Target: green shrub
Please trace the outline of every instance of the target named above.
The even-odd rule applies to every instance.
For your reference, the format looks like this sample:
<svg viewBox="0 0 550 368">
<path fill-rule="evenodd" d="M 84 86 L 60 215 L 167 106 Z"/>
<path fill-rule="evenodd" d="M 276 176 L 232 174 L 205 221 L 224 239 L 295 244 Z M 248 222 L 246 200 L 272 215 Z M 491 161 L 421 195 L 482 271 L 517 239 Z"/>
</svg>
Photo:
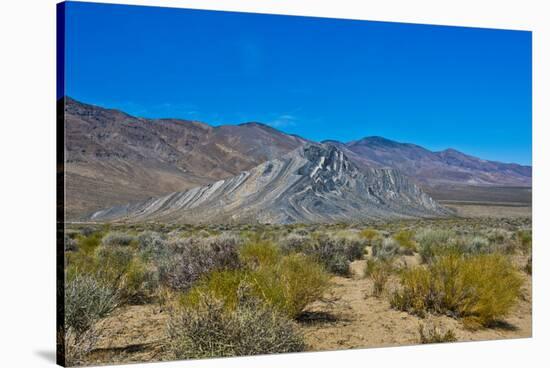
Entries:
<svg viewBox="0 0 550 368">
<path fill-rule="evenodd" d="M 262 241 L 264 242 L 250 242 L 242 246 L 239 250 L 239 257 L 242 263 L 249 267 L 254 268 L 261 266 L 273 265 L 281 259 L 281 253 L 278 247 L 277 247 L 270 242 Z"/>
<path fill-rule="evenodd" d="M 67 279 L 70 280 L 78 275 L 91 275 L 99 282 L 116 291 L 121 303 L 144 302 L 158 285 L 157 274 L 153 270 L 149 269 L 145 263 L 139 258 L 135 256 L 134 251 L 129 247 L 112 247 L 98 246 L 93 254 L 87 254 L 79 252 L 73 255 L 71 264 L 67 269 Z"/>
<path fill-rule="evenodd" d="M 404 253 L 409 254 L 411 254 L 417 250 L 416 245 L 414 241 L 414 234 L 412 231 L 408 230 L 402 230 L 395 234 L 393 237 L 404 251 Z"/>
<path fill-rule="evenodd" d="M 370 228 L 362 230 L 359 234 L 359 236 L 367 241 L 368 244 L 366 245 L 372 246 L 374 240 L 379 237 L 379 233 L 378 231 L 374 229 L 373 229 Z"/>
<path fill-rule="evenodd" d="M 241 293 L 242 287 L 238 291 L 237 303 L 234 308 L 229 310 L 224 306 L 224 302 L 203 294 L 196 304 L 184 306 L 181 311 L 172 315 L 168 324 L 169 347 L 175 359 L 185 359 L 219 357 L 240 356 L 304 351 L 305 347 L 303 338 L 293 323 L 276 310 L 257 299 Z"/>
<path fill-rule="evenodd" d="M 280 258 L 277 263 L 259 265 L 252 269 L 228 270 L 214 271 L 198 282 L 190 291 L 182 296 L 182 305 L 195 305 L 202 295 L 210 295 L 225 302 L 226 307 L 230 309 L 236 305 L 238 287 L 243 283 L 250 284 L 250 293 L 293 319 L 302 312 L 306 305 L 320 298 L 328 286 L 328 276 L 321 266 L 311 260 L 303 254 L 292 254 Z"/>
<path fill-rule="evenodd" d="M 422 316 L 427 312 L 439 313 L 463 318 L 467 325 L 473 327 L 489 325 L 507 314 L 519 297 L 522 280 L 509 261 L 504 256 L 497 254 L 480 255 L 467 258 L 454 254 L 438 257 L 427 267 L 418 266 L 409 270 L 404 271 L 401 275 L 401 290 L 396 291 L 392 296 L 391 303 L 394 308 L 411 312 Z"/>
</svg>

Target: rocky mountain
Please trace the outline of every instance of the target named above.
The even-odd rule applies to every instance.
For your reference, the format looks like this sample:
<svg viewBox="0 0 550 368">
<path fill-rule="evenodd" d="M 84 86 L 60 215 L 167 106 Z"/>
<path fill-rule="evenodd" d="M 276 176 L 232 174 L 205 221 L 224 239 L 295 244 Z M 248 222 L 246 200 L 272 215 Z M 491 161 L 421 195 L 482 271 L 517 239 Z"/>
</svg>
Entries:
<svg viewBox="0 0 550 368">
<path fill-rule="evenodd" d="M 64 99 L 65 123 L 65 192 L 66 218 L 71 220 L 101 209 L 204 186 L 249 170 L 265 162 L 282 156 L 310 142 L 303 138 L 285 133 L 260 123 L 247 123 L 239 125 L 211 126 L 202 122 L 173 119 L 148 119 L 132 116 L 120 111 L 82 103 L 67 97 Z M 362 172 L 375 168 L 393 168 L 406 175 L 436 200 L 457 200 L 530 202 L 531 167 L 483 160 L 451 149 L 439 152 L 433 152 L 414 144 L 394 142 L 380 137 L 369 137 L 348 143 L 326 141 L 336 147 Z"/>
<path fill-rule="evenodd" d="M 450 213 L 422 191 L 405 176 L 393 169 L 359 168 L 340 150 L 333 145 L 308 143 L 279 158 L 269 160 L 248 171 L 243 171 L 238 175 L 206 185 L 139 202 L 113 207 L 93 213 L 89 219 L 95 221 L 150 221 L 195 223 L 199 222 L 250 222 L 273 223 L 357 221 L 368 219 L 446 216 Z"/>
<path fill-rule="evenodd" d="M 359 140 L 350 142 L 343 146 L 353 153 L 353 158 L 362 164 L 373 167 L 389 167 L 399 170 L 412 178 L 421 185 L 431 187 L 450 184 L 454 185 L 503 186 L 531 186 L 532 167 L 527 166 L 489 161 L 465 154 L 453 149 L 447 149 L 443 151 L 433 152 L 415 144 L 395 142 L 381 137 L 367 137 Z"/>
<path fill-rule="evenodd" d="M 131 116 L 121 111 L 85 104 L 67 97 L 65 101 L 65 158 L 66 210 L 68 218 L 74 218 L 98 209 L 199 186 L 232 176 L 256 166 L 260 163 L 284 154 L 304 144 L 305 139 L 283 133 L 261 123 L 249 123 L 216 127 L 193 121 L 170 119 L 146 119 Z"/>
</svg>

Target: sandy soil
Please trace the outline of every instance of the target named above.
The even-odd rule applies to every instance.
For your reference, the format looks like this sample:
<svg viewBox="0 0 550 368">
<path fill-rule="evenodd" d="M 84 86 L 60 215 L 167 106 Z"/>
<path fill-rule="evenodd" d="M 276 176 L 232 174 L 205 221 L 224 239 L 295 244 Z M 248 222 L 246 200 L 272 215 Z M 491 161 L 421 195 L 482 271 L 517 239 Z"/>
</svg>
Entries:
<svg viewBox="0 0 550 368">
<path fill-rule="evenodd" d="M 373 286 L 371 280 L 361 277 L 365 262 L 364 260 L 352 263 L 353 278 L 333 277 L 334 286 L 325 297 L 326 301 L 313 303 L 308 309 L 312 316 L 310 323 L 303 325 L 303 331 L 311 350 L 329 350 L 419 344 L 419 325 L 429 320 L 446 329 L 452 329 L 455 333 L 458 341 L 467 341 L 512 338 L 530 337 L 532 333 L 531 318 L 531 278 L 526 276 L 526 282 L 524 288 L 524 296 L 510 315 L 495 328 L 472 331 L 466 330 L 458 320 L 444 316 L 434 316 L 424 319 L 391 308 L 386 294 L 378 298 L 372 295 Z M 391 290 L 396 284 L 396 280 L 389 280 L 387 289 Z M 413 263 L 410 258 L 407 263 Z"/>
<path fill-rule="evenodd" d="M 362 277 L 365 260 L 352 262 L 353 275 L 349 278 L 339 277 L 332 277 L 332 287 L 322 300 L 311 304 L 299 322 L 299 326 L 304 334 L 309 350 L 314 351 L 393 346 L 419 344 L 418 328 L 420 323 L 433 322 L 447 329 L 452 329 L 459 341 L 465 341 L 531 337 L 531 277 L 525 276 L 524 296 L 515 309 L 504 321 L 494 328 L 475 331 L 467 331 L 459 321 L 445 316 L 432 316 L 427 319 L 422 319 L 404 312 L 391 309 L 386 295 L 377 298 L 372 295 L 372 281 Z M 88 364 L 125 363 L 169 359 L 164 347 L 166 339 L 165 328 L 168 317 L 168 313 L 157 305 L 149 304 L 136 306 L 126 306 L 117 310 L 109 317 L 101 322 L 103 332 L 97 347 L 89 357 Z M 410 256 L 403 259 L 409 266 L 419 262 L 416 256 Z M 394 279 L 389 281 L 387 289 L 392 290 L 398 282 Z"/>
<path fill-rule="evenodd" d="M 444 202 L 444 205 L 456 211 L 458 216 L 463 217 L 477 218 L 478 217 L 487 217 L 500 218 L 504 217 L 508 218 L 521 217 L 532 217 L 532 207 L 528 205 L 524 205 L 520 204 L 516 205 L 482 204 L 464 203 L 456 202 L 458 203 Z"/>
</svg>

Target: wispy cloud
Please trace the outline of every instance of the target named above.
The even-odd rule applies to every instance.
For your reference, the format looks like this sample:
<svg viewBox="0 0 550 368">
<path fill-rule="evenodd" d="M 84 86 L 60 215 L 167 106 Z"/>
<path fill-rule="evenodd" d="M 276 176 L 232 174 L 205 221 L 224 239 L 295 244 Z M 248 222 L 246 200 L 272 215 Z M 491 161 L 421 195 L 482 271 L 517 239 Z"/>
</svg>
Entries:
<svg viewBox="0 0 550 368">
<path fill-rule="evenodd" d="M 297 117 L 293 115 L 288 114 L 284 114 L 276 117 L 276 118 L 269 122 L 267 122 L 267 124 L 275 128 L 284 128 L 288 127 L 295 126 L 297 122 Z"/>
</svg>

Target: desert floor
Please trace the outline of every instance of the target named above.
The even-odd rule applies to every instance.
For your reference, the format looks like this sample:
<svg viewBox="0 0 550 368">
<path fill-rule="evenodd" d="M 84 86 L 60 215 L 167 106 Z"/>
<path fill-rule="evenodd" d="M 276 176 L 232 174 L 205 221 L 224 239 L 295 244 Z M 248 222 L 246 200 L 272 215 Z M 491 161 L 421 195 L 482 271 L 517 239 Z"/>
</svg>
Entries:
<svg viewBox="0 0 550 368">
<path fill-rule="evenodd" d="M 412 345 L 419 343 L 419 325 L 427 323 L 434 323 L 443 328 L 453 330 L 459 342 L 532 337 L 531 294 L 531 276 L 524 273 L 525 282 L 521 299 L 511 314 L 496 326 L 474 331 L 466 329 L 460 321 L 446 316 L 430 316 L 423 318 L 392 309 L 388 301 L 387 294 L 396 283 L 395 279 L 390 280 L 386 293 L 378 297 L 372 296 L 372 280 L 362 277 L 365 260 L 352 262 L 352 277 L 332 277 L 332 286 L 323 299 L 310 305 L 298 322 L 305 336 L 309 351 L 315 351 Z M 124 306 L 101 322 L 104 326 L 104 333 L 96 348 L 89 358 L 89 364 L 124 363 L 162 360 L 164 355 L 165 327 L 169 313 L 157 304 Z M 410 265 L 418 262 L 417 256 L 403 256 L 403 261 Z M 517 256 L 515 260 L 521 265 L 526 261 L 523 256 Z"/>
</svg>

